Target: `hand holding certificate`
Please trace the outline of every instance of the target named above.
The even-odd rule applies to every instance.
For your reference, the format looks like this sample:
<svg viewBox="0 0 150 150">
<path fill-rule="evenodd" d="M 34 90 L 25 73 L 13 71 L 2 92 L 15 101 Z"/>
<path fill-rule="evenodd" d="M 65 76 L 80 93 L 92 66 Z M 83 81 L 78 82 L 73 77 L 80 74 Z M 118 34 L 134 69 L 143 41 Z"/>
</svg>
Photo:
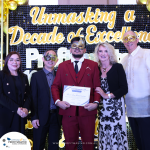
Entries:
<svg viewBox="0 0 150 150">
<path fill-rule="evenodd" d="M 70 105 L 79 106 L 83 106 L 89 103 L 90 95 L 90 88 L 86 87 L 73 86 L 69 86 L 65 85 L 64 87 L 63 96 L 63 101 L 65 101 L 69 103 Z"/>
</svg>

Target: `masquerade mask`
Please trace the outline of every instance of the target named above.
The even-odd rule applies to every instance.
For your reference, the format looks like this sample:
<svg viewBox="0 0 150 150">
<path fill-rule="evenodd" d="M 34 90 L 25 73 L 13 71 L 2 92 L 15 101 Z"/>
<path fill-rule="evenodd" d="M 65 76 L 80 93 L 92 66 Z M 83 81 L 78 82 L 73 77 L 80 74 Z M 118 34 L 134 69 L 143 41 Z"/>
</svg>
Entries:
<svg viewBox="0 0 150 150">
<path fill-rule="evenodd" d="M 47 53 L 46 56 L 44 56 L 45 61 L 50 61 L 48 60 L 57 61 L 57 57 L 58 56 L 54 55 Z"/>
<path fill-rule="evenodd" d="M 123 40 L 124 43 L 130 42 L 134 42 L 136 40 L 136 36 L 132 35 L 128 35 L 124 37 Z"/>
<path fill-rule="evenodd" d="M 71 48 L 76 49 L 84 50 L 83 49 L 85 48 L 85 42 L 81 37 L 80 40 L 77 42 L 73 42 L 71 46 Z"/>
</svg>

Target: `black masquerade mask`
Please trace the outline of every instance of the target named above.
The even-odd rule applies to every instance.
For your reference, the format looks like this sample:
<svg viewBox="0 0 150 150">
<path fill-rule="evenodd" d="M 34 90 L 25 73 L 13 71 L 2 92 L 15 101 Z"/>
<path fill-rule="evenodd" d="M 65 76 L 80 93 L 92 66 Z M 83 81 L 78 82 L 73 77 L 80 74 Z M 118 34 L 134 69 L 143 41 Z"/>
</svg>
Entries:
<svg viewBox="0 0 150 150">
<path fill-rule="evenodd" d="M 44 56 L 45 61 L 47 61 L 51 60 L 56 62 L 57 61 L 57 57 L 58 56 L 54 55 L 47 53 L 46 56 Z"/>
<path fill-rule="evenodd" d="M 84 39 L 80 38 L 80 40 L 72 43 L 71 46 L 72 49 L 78 49 L 83 50 L 85 47 L 85 43 Z"/>
</svg>

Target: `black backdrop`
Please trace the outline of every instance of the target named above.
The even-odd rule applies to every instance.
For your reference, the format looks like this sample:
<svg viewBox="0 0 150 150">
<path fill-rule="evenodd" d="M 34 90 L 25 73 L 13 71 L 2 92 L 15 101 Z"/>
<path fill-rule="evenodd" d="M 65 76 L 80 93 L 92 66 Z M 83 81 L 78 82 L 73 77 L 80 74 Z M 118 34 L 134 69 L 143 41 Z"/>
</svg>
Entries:
<svg viewBox="0 0 150 150">
<path fill-rule="evenodd" d="M 98 8 L 102 11 L 107 11 L 108 13 L 111 11 L 115 11 L 117 12 L 115 25 L 113 29 L 108 29 L 107 24 L 108 23 L 96 23 L 98 24 L 91 23 L 93 24 L 97 27 L 97 31 L 103 32 L 104 31 L 109 32 L 107 31 L 112 31 L 114 32 L 119 31 L 121 32 L 123 26 L 127 26 L 125 27 L 131 26 L 133 31 L 144 31 L 149 32 L 150 30 L 150 22 L 149 13 L 145 5 L 89 5 L 91 6 L 85 5 L 67 5 L 69 6 L 61 5 L 56 5 L 58 6 L 52 5 L 48 5 L 44 6 L 38 6 L 39 8 L 43 7 L 47 7 L 45 13 L 64 13 L 68 14 L 71 12 L 76 12 L 78 15 L 81 11 L 86 13 L 87 9 L 87 7 L 92 7 L 91 11 L 95 13 L 95 9 Z M 42 45 L 34 44 L 35 45 L 30 44 L 24 45 L 26 44 L 21 43 L 17 45 L 10 45 L 9 47 L 9 51 L 18 51 L 21 55 L 22 60 L 23 64 L 23 70 L 26 70 L 26 48 L 37 48 L 40 54 L 41 54 L 47 49 L 48 49 L 52 48 L 56 50 L 61 47 L 69 47 L 70 43 L 67 42 L 67 37 L 68 33 L 72 31 L 76 32 L 81 26 L 85 29 L 81 32 L 85 37 L 86 35 L 86 28 L 90 25 L 92 25 L 90 23 L 64 25 L 63 24 L 57 25 L 52 24 L 50 25 L 33 25 L 31 22 L 30 11 L 34 6 L 20 6 L 14 11 L 10 11 L 9 20 L 9 27 L 16 26 L 23 28 L 25 33 L 29 32 L 29 33 L 33 34 L 34 33 L 44 33 L 44 32 L 48 33 L 53 31 L 54 26 L 58 26 L 58 32 L 62 32 L 65 36 L 65 40 L 60 44 L 40 44 Z M 126 11 L 127 10 L 135 10 L 135 14 L 136 18 L 135 18 L 134 22 L 125 22 L 124 19 L 124 15 Z M 119 49 L 119 52 L 122 53 L 127 52 L 125 48 L 122 43 L 122 42 L 117 43 L 115 42 L 111 42 L 112 45 L 117 49 Z M 92 53 L 94 50 L 96 44 L 90 44 L 92 45 L 87 44 L 87 53 Z M 145 42 L 142 42 L 138 44 L 144 48 L 150 48 L 149 43 L 149 42 L 143 43 Z M 32 62 L 32 68 L 27 68 L 31 70 L 32 70 L 34 65 L 34 70 L 36 69 L 35 67 L 37 62 L 33 61 L 35 62 Z M 12 34 L 9 34 L 10 38 L 11 38 Z M 21 36 L 18 33 L 17 37 Z M 91 41 L 92 39 L 94 37 L 91 37 Z"/>
</svg>

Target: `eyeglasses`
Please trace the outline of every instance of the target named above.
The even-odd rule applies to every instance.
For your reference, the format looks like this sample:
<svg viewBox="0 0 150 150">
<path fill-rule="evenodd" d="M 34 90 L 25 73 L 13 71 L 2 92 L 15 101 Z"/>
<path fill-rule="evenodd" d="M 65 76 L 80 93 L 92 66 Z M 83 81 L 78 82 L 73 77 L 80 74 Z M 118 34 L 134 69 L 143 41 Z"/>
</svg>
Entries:
<svg viewBox="0 0 150 150">
<path fill-rule="evenodd" d="M 136 40 L 136 36 L 132 35 L 128 35 L 124 37 L 123 40 L 124 43 L 130 42 L 134 42 Z"/>
<path fill-rule="evenodd" d="M 45 55 L 44 57 L 45 61 L 47 61 L 51 60 L 56 62 L 57 61 L 57 57 L 58 56 L 47 53 L 46 57 Z"/>
</svg>

